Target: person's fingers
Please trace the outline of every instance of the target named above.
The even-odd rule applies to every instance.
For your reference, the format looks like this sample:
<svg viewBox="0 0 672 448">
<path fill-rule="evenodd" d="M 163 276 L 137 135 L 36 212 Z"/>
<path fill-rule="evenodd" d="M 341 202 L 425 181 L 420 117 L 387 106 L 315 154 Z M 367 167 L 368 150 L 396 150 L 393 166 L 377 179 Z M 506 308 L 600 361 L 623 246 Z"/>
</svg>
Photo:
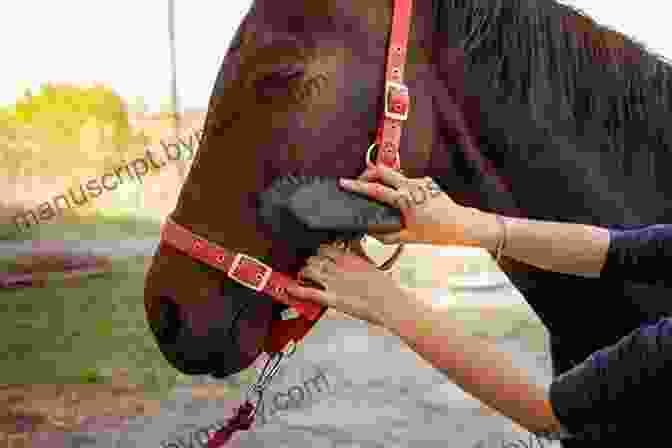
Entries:
<svg viewBox="0 0 672 448">
<path fill-rule="evenodd" d="M 305 267 L 314 266 L 320 266 L 321 262 L 321 258 L 318 254 L 314 256 L 310 256 L 305 262 Z"/>
<path fill-rule="evenodd" d="M 304 267 L 298 274 L 298 279 L 307 279 L 326 287 L 325 283 L 328 279 L 328 275 L 322 268 L 319 263 L 313 263 Z"/>
<path fill-rule="evenodd" d="M 367 182 L 377 182 L 380 180 L 380 176 L 377 171 L 371 171 L 367 170 L 358 177 L 357 180 Z"/>
<path fill-rule="evenodd" d="M 325 306 L 329 306 L 329 302 L 326 296 L 327 293 L 318 289 L 309 287 L 305 287 L 300 285 L 292 285 L 287 285 L 286 291 L 292 296 L 297 299 L 306 300 L 318 303 Z"/>
<path fill-rule="evenodd" d="M 374 238 L 380 242 L 384 244 L 397 244 L 403 242 L 402 235 L 406 234 L 405 230 L 399 232 L 395 232 L 380 234 L 371 234 L 370 236 Z"/>
<path fill-rule="evenodd" d="M 336 247 L 332 245 L 326 245 L 322 244 L 319 248 L 317 253 L 319 257 L 323 257 L 327 259 L 331 262 L 336 263 L 337 259 L 341 256 L 345 254 L 345 249 Z"/>
<path fill-rule="evenodd" d="M 420 205 L 427 201 L 429 195 L 424 186 L 416 183 L 409 185 L 408 190 L 411 198 L 416 205 Z"/>
<path fill-rule="evenodd" d="M 384 184 L 398 188 L 410 180 L 399 171 L 381 164 L 376 166 L 376 172 Z"/>
<path fill-rule="evenodd" d="M 393 205 L 399 209 L 405 214 L 405 212 L 413 207 L 413 199 L 410 191 L 408 187 L 404 187 L 396 191 L 396 196 Z"/>
<path fill-rule="evenodd" d="M 318 261 L 312 265 L 322 273 L 322 274 L 326 275 L 330 274 L 334 272 L 336 267 L 336 264 L 334 260 L 328 256 L 320 256 Z"/>
<path fill-rule="evenodd" d="M 359 177 L 360 180 L 371 181 L 377 180 L 380 176 L 377 169 L 375 163 L 374 165 L 371 161 L 367 161 L 367 167 L 366 169 Z"/>
<path fill-rule="evenodd" d="M 366 170 L 358 177 L 359 180 L 370 181 L 374 181 L 375 179 L 376 181 L 379 176 L 375 167 L 368 166 Z"/>
<path fill-rule="evenodd" d="M 379 180 L 386 185 L 397 188 L 409 181 L 403 174 L 396 170 L 383 165 L 373 165 L 367 162 L 367 170 L 359 178 L 366 181 Z"/>
<path fill-rule="evenodd" d="M 370 264 L 375 265 L 376 265 L 376 261 L 369 257 L 365 250 L 363 246 L 363 241 L 361 240 L 357 240 L 351 248 L 352 253 L 356 254 L 355 255 L 360 257 Z"/>
<path fill-rule="evenodd" d="M 343 188 L 349 191 L 362 194 L 392 206 L 396 206 L 399 194 L 396 190 L 379 183 L 371 182 L 366 182 L 355 180 L 341 179 L 340 183 Z"/>
</svg>

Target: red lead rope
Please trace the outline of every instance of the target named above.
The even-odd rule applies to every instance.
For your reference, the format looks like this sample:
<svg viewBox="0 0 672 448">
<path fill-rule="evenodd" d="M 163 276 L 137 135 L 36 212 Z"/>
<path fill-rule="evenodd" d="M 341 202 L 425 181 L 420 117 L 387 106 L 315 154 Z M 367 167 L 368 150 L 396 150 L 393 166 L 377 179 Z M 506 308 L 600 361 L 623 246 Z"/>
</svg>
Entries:
<svg viewBox="0 0 672 448">
<path fill-rule="evenodd" d="M 251 426 L 254 420 L 253 412 L 255 409 L 254 405 L 248 400 L 243 405 L 238 408 L 236 415 L 227 421 L 226 425 L 215 433 L 208 441 L 208 448 L 218 448 L 229 442 L 234 433 L 241 430 L 248 430 Z"/>
<path fill-rule="evenodd" d="M 213 434 L 208 440 L 208 448 L 218 448 L 229 442 L 235 432 L 249 429 L 253 423 L 257 410 L 262 403 L 264 391 L 278 371 L 281 362 L 287 357 L 291 357 L 296 349 L 296 344 L 290 343 L 285 351 L 275 353 L 268 358 L 256 382 L 250 386 L 247 392 L 245 402 L 237 410 L 234 416 L 226 422 L 224 426 Z M 251 393 L 256 393 L 257 397 L 256 404 L 253 404 L 249 397 Z"/>
</svg>

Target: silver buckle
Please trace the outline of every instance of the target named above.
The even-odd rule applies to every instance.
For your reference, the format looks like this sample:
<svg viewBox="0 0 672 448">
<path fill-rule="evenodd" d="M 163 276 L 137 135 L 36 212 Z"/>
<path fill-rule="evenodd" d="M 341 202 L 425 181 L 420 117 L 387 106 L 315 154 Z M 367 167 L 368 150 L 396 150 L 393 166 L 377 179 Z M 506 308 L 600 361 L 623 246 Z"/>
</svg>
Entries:
<svg viewBox="0 0 672 448">
<path fill-rule="evenodd" d="M 244 254 L 240 253 L 235 256 L 233 263 L 227 273 L 228 277 L 240 284 L 258 292 L 262 291 L 265 287 L 272 273 L 272 268 L 254 258 Z M 234 272 L 240 265 L 243 259 L 243 258 L 255 264 L 264 268 L 265 270 L 263 277 L 258 286 L 247 282 L 244 280 L 235 276 Z"/>
<path fill-rule="evenodd" d="M 404 85 L 397 83 L 387 81 L 385 87 L 385 115 L 386 117 L 398 120 L 403 121 L 407 120 L 410 108 L 410 100 L 409 89 Z M 396 89 L 402 91 L 405 95 L 409 97 L 409 103 L 404 114 L 400 114 L 390 111 L 389 106 L 389 101 L 390 93 L 392 89 Z"/>
</svg>

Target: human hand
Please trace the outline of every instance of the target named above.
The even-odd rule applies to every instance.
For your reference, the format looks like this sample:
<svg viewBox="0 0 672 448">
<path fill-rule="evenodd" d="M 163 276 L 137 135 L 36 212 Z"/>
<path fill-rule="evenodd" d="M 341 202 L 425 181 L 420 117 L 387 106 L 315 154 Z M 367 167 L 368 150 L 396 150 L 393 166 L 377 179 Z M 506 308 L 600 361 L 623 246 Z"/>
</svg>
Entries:
<svg viewBox="0 0 672 448">
<path fill-rule="evenodd" d="M 299 280 L 308 279 L 323 286 L 325 290 L 301 286 L 287 286 L 287 292 L 298 300 L 310 300 L 365 321 L 382 326 L 386 316 L 395 313 L 395 306 L 409 300 L 409 298 L 398 283 L 371 263 L 360 256 L 334 246 L 321 245 L 316 256 L 308 258 L 306 265 L 299 273 Z"/>
<path fill-rule="evenodd" d="M 367 169 L 357 180 L 341 179 L 340 183 L 343 188 L 349 191 L 362 194 L 379 201 L 397 207 L 402 212 L 404 228 L 398 232 L 370 235 L 383 243 L 389 244 L 402 243 L 418 243 L 442 245 L 488 246 L 491 239 L 490 231 L 492 227 L 488 224 L 483 212 L 456 204 L 430 177 L 409 179 L 399 172 L 383 165 L 377 166 L 368 161 Z"/>
</svg>

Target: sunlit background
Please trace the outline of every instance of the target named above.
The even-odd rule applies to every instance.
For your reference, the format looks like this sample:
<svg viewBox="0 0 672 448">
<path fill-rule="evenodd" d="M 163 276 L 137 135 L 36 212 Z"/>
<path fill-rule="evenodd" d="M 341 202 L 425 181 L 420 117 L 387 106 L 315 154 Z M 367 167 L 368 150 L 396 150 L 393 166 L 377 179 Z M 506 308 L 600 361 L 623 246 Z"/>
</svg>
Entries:
<svg viewBox="0 0 672 448">
<path fill-rule="evenodd" d="M 168 42 L 168 0 L 120 0 L 113 2 L 95 2 L 79 0 L 63 0 L 56 2 L 24 0 L 20 2 L 7 2 L 0 15 L 0 40 L 3 44 L 3 61 L 0 73 L 0 103 L 11 103 L 29 87 L 35 88 L 45 81 L 89 82 L 99 81 L 109 85 L 128 100 L 143 99 L 149 111 L 158 111 L 170 104 L 170 56 Z M 211 89 L 225 50 L 239 22 L 251 4 L 251 0 L 176 0 L 176 33 L 179 103 L 181 109 L 205 109 Z M 633 2 L 610 0 L 566 0 L 562 2 L 584 10 L 599 22 L 627 34 L 668 58 L 672 60 L 672 42 L 669 31 L 669 3 L 661 0 L 640 0 Z"/>
</svg>

